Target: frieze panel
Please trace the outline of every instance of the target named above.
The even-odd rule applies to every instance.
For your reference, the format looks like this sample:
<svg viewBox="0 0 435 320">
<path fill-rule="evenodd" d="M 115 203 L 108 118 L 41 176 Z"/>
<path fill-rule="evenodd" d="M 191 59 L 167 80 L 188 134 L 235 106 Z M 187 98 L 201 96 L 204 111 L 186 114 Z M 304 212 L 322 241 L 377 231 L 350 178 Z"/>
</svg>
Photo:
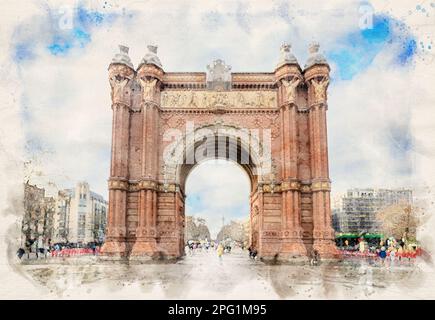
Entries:
<svg viewBox="0 0 435 320">
<path fill-rule="evenodd" d="M 206 73 L 166 73 L 163 79 L 165 83 L 205 83 L 206 81 Z"/>
<path fill-rule="evenodd" d="M 259 83 L 273 83 L 275 82 L 275 78 L 273 73 L 266 74 L 252 73 L 233 73 L 232 76 L 232 82 L 235 83 L 254 83 L 252 82 Z"/>
<path fill-rule="evenodd" d="M 223 91 L 219 92 L 213 91 L 183 90 L 167 90 L 162 92 L 161 97 L 161 107 L 171 109 L 212 109 L 216 108 L 229 109 L 243 109 L 258 108 L 275 109 L 277 106 L 276 91 Z"/>
</svg>

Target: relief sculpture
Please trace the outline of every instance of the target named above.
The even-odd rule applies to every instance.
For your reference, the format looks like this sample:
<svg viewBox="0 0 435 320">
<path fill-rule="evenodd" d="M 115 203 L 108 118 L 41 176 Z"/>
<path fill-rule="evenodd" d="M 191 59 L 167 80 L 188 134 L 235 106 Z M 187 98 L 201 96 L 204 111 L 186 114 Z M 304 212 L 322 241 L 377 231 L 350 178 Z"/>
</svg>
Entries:
<svg viewBox="0 0 435 320">
<path fill-rule="evenodd" d="M 276 92 L 274 91 L 253 92 L 247 91 L 223 91 L 219 92 L 207 91 L 181 90 L 172 90 L 168 91 L 163 91 L 161 95 L 161 106 L 171 108 L 198 108 L 202 109 L 217 108 L 255 108 L 276 108 Z"/>
</svg>

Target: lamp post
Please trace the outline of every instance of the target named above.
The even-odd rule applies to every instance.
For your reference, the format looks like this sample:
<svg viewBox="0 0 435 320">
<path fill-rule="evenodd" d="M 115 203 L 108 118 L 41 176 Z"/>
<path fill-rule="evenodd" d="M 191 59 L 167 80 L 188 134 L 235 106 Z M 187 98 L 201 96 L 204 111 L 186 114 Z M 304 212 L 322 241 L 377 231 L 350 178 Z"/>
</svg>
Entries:
<svg viewBox="0 0 435 320">
<path fill-rule="evenodd" d="M 411 208 L 409 204 L 408 206 L 406 206 L 404 210 L 407 215 L 407 222 L 405 230 L 405 239 L 408 240 L 408 236 L 410 227 L 410 218 Z"/>
</svg>

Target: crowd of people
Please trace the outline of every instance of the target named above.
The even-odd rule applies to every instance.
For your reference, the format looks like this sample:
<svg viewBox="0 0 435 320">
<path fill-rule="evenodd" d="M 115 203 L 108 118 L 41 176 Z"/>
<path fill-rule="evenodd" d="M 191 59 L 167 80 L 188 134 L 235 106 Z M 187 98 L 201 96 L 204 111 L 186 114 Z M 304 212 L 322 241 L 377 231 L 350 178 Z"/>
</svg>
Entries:
<svg viewBox="0 0 435 320">
<path fill-rule="evenodd" d="M 346 239 L 339 248 L 341 256 L 347 259 L 358 258 L 363 258 L 376 263 L 382 266 L 388 266 L 412 264 L 423 252 L 422 248 L 416 244 L 406 240 L 406 238 L 396 239 L 392 237 L 376 241 L 367 241 L 363 236 L 351 242 Z M 19 259 L 25 258 L 30 259 L 34 257 L 38 258 L 59 257 L 67 257 L 87 255 L 98 255 L 100 252 L 101 244 L 96 242 L 85 244 L 59 243 L 50 244 L 50 240 L 46 246 L 41 244 L 35 239 L 30 239 L 25 242 L 23 247 L 18 249 L 17 254 Z M 185 254 L 191 256 L 200 251 L 205 252 L 215 251 L 219 259 L 222 259 L 223 255 L 232 251 L 233 247 L 239 247 L 243 250 L 246 249 L 243 244 L 238 244 L 234 242 L 224 241 L 210 241 L 206 240 L 200 241 L 189 240 L 186 244 L 185 249 Z M 320 255 L 315 249 L 310 255 L 310 265 L 318 265 L 320 261 Z M 249 258 L 256 260 L 258 255 L 257 250 L 251 246 L 247 248 Z"/>
<path fill-rule="evenodd" d="M 208 252 L 215 251 L 220 261 L 225 254 L 229 254 L 235 249 L 239 249 L 243 251 L 247 251 L 248 255 L 250 259 L 255 260 L 258 258 L 258 253 L 257 249 L 252 246 L 247 247 L 245 243 L 239 243 L 235 241 L 199 241 L 190 240 L 186 243 L 185 250 L 185 254 L 189 256 L 193 255 L 197 252 Z"/>
<path fill-rule="evenodd" d="M 40 259 L 38 258 L 59 257 L 65 257 L 85 255 L 98 255 L 100 251 L 101 245 L 100 243 L 93 242 L 85 244 L 65 243 L 54 243 L 53 245 L 49 239 L 46 244 L 36 239 L 29 239 L 25 241 L 24 246 L 20 247 L 17 251 L 17 257 L 20 259 L 25 258 L 29 259 L 33 258 Z"/>
<path fill-rule="evenodd" d="M 381 266 L 393 266 L 396 264 L 412 264 L 418 256 L 422 255 L 422 248 L 415 243 L 410 242 L 406 238 L 396 239 L 393 236 L 386 239 L 380 239 L 378 243 L 372 241 L 369 243 L 362 237 L 353 245 L 349 245 L 349 241 L 345 240 L 344 246 L 340 247 L 342 255 L 347 258 L 352 257 L 368 258 L 372 261 L 375 260 L 379 261 Z"/>
<path fill-rule="evenodd" d="M 188 255 L 193 255 L 195 252 L 200 251 L 205 251 L 207 252 L 212 250 L 217 251 L 219 257 L 220 255 L 220 257 L 225 253 L 230 253 L 232 249 L 232 245 L 223 241 L 219 242 L 205 240 L 203 241 L 190 240 L 186 243 L 185 250 L 185 254 Z"/>
</svg>

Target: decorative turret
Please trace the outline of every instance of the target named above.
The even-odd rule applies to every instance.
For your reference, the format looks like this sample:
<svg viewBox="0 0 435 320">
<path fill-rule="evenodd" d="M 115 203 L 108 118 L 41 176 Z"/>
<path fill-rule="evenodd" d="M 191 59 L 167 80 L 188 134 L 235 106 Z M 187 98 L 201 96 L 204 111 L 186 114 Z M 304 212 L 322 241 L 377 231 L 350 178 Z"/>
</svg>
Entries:
<svg viewBox="0 0 435 320">
<path fill-rule="evenodd" d="M 314 65 L 319 64 L 324 64 L 328 65 L 326 58 L 319 52 L 320 44 L 316 42 L 312 42 L 309 47 L 309 51 L 310 55 L 304 67 L 306 69 L 307 69 Z"/>
<path fill-rule="evenodd" d="M 131 250 L 131 257 L 137 259 L 148 259 L 157 252 L 157 227 L 156 223 L 157 209 L 157 194 L 158 176 L 159 146 L 157 142 L 159 138 L 159 129 L 158 122 L 159 117 L 160 95 L 164 73 L 161 62 L 157 55 L 157 46 L 153 45 L 147 45 L 148 50 L 138 67 L 137 72 L 137 80 L 141 87 L 141 112 L 143 126 L 141 154 L 141 175 L 138 187 L 139 194 L 138 211 L 138 222 L 135 233 L 136 237 L 136 241 Z"/>
<path fill-rule="evenodd" d="M 138 69 L 144 64 L 152 64 L 158 67 L 158 68 L 163 69 L 161 62 L 157 55 L 157 51 L 158 47 L 155 45 L 148 45 L 147 48 L 148 48 L 148 52 L 147 52 L 139 65 Z"/>
<path fill-rule="evenodd" d="M 130 107 L 131 105 L 131 97 L 130 82 L 134 76 L 134 72 L 133 65 L 128 55 L 129 48 L 123 45 L 119 45 L 120 52 L 116 54 L 109 66 L 109 81 L 112 89 L 111 93 L 112 101 L 112 105 L 121 104 Z"/>
<path fill-rule="evenodd" d="M 131 68 L 132 69 L 134 69 L 134 67 L 129 56 L 128 57 L 129 48 L 125 46 L 121 45 L 119 45 L 119 48 L 120 52 L 116 54 L 112 60 L 111 64 L 123 64 Z"/>
<path fill-rule="evenodd" d="M 160 90 L 158 90 L 162 82 L 164 73 L 161 62 L 157 55 L 157 46 L 153 45 L 147 45 L 148 51 L 145 55 L 138 67 L 137 72 L 139 82 L 142 87 L 143 97 L 142 102 L 153 102 L 158 103 L 159 99 L 159 94 Z"/>
<path fill-rule="evenodd" d="M 275 77 L 278 88 L 278 101 L 280 108 L 280 114 L 282 132 L 281 147 L 283 151 L 281 169 L 282 206 L 283 212 L 281 223 L 283 236 L 281 250 L 281 257 L 287 259 L 294 257 L 305 256 L 307 252 L 302 240 L 303 232 L 301 225 L 301 215 L 298 208 L 300 201 L 300 195 L 298 175 L 298 109 L 304 102 L 304 87 L 302 86 L 303 80 L 301 69 L 296 58 L 291 52 L 291 45 L 285 42 L 280 49 L 281 53 L 280 60 L 275 70 Z"/>
<path fill-rule="evenodd" d="M 311 189 L 313 193 L 312 205 L 313 215 L 313 249 L 317 251 L 322 258 L 336 257 L 337 253 L 334 240 L 335 235 L 332 227 L 330 201 L 331 182 L 329 178 L 329 174 L 328 157 L 326 120 L 327 100 L 327 89 L 329 82 L 329 74 L 330 68 L 324 56 L 319 51 L 319 43 L 312 43 L 309 47 L 310 56 L 305 66 L 304 74 L 305 82 L 308 88 L 308 98 L 309 122 L 312 127 L 310 134 L 310 141 L 312 150 L 311 159 L 313 165 L 311 169 Z"/>
<path fill-rule="evenodd" d="M 296 58 L 291 51 L 291 45 L 288 43 L 283 43 L 280 49 L 281 53 L 280 60 L 275 70 L 275 78 L 279 88 L 278 93 L 278 101 L 280 106 L 291 103 L 296 104 L 297 98 L 297 88 L 302 82 L 303 78 L 301 69 Z"/>
<path fill-rule="evenodd" d="M 287 43 L 283 43 L 281 46 L 280 50 L 281 52 L 280 60 L 277 65 L 276 69 L 277 69 L 283 65 L 286 64 L 294 64 L 299 65 L 299 64 L 296 58 L 292 52 L 291 51 L 291 44 Z"/>
<path fill-rule="evenodd" d="M 315 42 L 309 46 L 309 50 L 310 56 L 305 66 L 304 75 L 305 81 L 308 85 L 308 103 L 309 107 L 318 104 L 322 104 L 326 105 L 327 97 L 326 91 L 329 83 L 329 74 L 330 68 L 328 63 L 326 59 L 319 51 L 319 44 Z"/>
<path fill-rule="evenodd" d="M 131 95 L 132 95 L 131 83 L 135 76 L 135 72 L 128 54 L 128 47 L 119 44 L 120 52 L 115 55 L 110 64 L 108 69 L 109 73 L 109 80 L 111 87 L 111 92 L 113 116 L 113 128 L 116 128 L 112 136 L 112 159 L 108 184 L 109 190 L 109 202 L 116 205 L 109 206 L 108 219 L 108 226 L 106 234 L 106 240 L 101 252 L 108 256 L 125 256 L 127 252 L 125 243 L 126 233 L 126 204 L 128 184 L 128 144 L 130 121 L 130 110 L 132 103 Z"/>
</svg>

